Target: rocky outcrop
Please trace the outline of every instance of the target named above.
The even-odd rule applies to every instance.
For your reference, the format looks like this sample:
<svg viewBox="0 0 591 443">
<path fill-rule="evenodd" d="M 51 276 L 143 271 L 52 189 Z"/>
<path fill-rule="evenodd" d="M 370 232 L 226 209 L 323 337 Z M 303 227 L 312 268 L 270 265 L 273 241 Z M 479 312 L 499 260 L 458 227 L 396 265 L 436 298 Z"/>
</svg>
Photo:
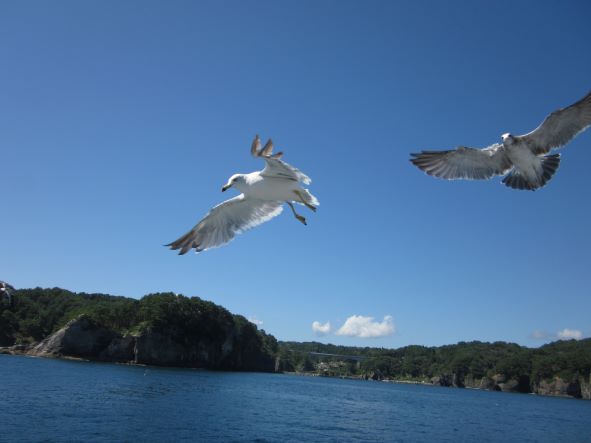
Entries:
<svg viewBox="0 0 591 443">
<path fill-rule="evenodd" d="M 199 341 L 195 343 L 183 344 L 176 340 L 172 335 L 160 332 L 148 330 L 136 338 L 134 350 L 134 362 L 144 364 L 170 366 L 180 366 L 201 367 L 218 368 L 222 365 L 219 357 L 223 354 L 221 347 L 204 340 Z"/>
<path fill-rule="evenodd" d="M 366 380 L 370 380 L 379 381 L 384 380 L 384 377 L 380 370 L 378 369 L 375 370 L 365 374 L 362 378 Z"/>
<path fill-rule="evenodd" d="M 28 354 L 28 352 L 32 349 L 32 345 L 16 344 L 18 345 L 14 345 L 6 347 L 0 347 L 0 354 L 15 355 L 19 355 Z"/>
<path fill-rule="evenodd" d="M 541 380 L 537 383 L 534 384 L 532 391 L 537 394 L 544 395 L 558 396 L 591 399 L 591 394 L 588 381 L 582 380 L 582 381 L 578 378 L 568 382 L 559 377 L 556 377 L 551 380 Z"/>
<path fill-rule="evenodd" d="M 131 362 L 135 360 L 135 355 L 134 348 L 135 350 L 136 337 L 129 335 L 123 337 L 119 336 L 113 338 L 106 348 L 103 349 L 98 356 L 98 359 L 103 361 L 124 362 Z"/>
<path fill-rule="evenodd" d="M 47 337 L 27 352 L 31 355 L 51 357 L 67 356 L 85 358 L 97 358 L 105 348 L 107 348 L 112 341 L 120 336 L 112 331 L 103 327 L 95 322 L 89 317 L 83 315 L 70 321 L 62 328 L 53 334 Z"/>
<path fill-rule="evenodd" d="M 591 373 L 587 379 L 582 379 L 580 380 L 581 392 L 581 398 L 589 400 L 591 400 Z"/>
<path fill-rule="evenodd" d="M 463 387 L 467 388 L 488 390 L 508 392 L 518 392 L 527 393 L 531 392 L 530 387 L 530 379 L 526 375 L 518 379 L 508 378 L 501 374 L 497 374 L 491 377 L 474 378 L 473 376 L 459 377 L 455 374 L 445 374 L 431 379 L 432 385 L 451 387 Z"/>
<path fill-rule="evenodd" d="M 68 323 L 62 328 L 35 345 L 17 350 L 15 346 L 8 348 L 0 348 L 6 353 L 18 353 L 44 357 L 70 357 L 101 361 L 143 364 L 160 366 L 195 367 L 215 369 L 273 371 L 276 363 L 272 358 L 265 359 L 258 355 L 251 349 L 241 349 L 235 342 L 235 331 L 231 328 L 216 343 L 204 338 L 198 341 L 186 342 L 183 338 L 176 335 L 174 330 L 162 331 L 147 329 L 137 335 L 122 335 L 102 326 L 86 315 L 82 315 Z"/>
<path fill-rule="evenodd" d="M 441 374 L 443 375 L 433 377 L 431 378 L 431 382 L 432 384 L 437 386 L 448 387 L 453 386 L 453 377 L 449 374 Z"/>
<path fill-rule="evenodd" d="M 460 375 L 456 374 L 445 373 L 438 376 L 432 377 L 430 381 L 434 385 L 446 387 L 465 387 L 464 381 L 464 377 Z"/>
<path fill-rule="evenodd" d="M 500 389 L 497 383 L 491 378 L 485 376 L 481 378 L 474 377 L 470 376 L 466 376 L 464 380 L 464 387 L 474 389 L 490 390 L 494 390 L 498 391 Z"/>
</svg>

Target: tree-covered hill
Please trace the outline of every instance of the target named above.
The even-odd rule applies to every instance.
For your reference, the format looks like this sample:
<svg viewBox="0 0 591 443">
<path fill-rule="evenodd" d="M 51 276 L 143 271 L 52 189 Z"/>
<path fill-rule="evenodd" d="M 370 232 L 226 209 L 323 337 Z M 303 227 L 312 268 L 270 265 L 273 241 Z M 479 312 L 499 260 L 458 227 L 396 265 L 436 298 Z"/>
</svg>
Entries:
<svg viewBox="0 0 591 443">
<path fill-rule="evenodd" d="M 121 336 L 142 337 L 150 343 L 158 341 L 163 343 L 162 347 L 177 348 L 180 361 L 171 361 L 177 365 L 199 366 L 204 354 L 212 354 L 216 363 L 213 367 L 229 369 L 274 370 L 277 345 L 275 338 L 257 327 L 240 315 L 233 315 L 223 307 L 196 297 L 187 297 L 170 293 L 149 294 L 138 300 L 130 298 L 100 294 L 73 293 L 59 288 L 48 289 L 34 288 L 13 291 L 11 303 L 0 301 L 0 346 L 7 346 L 39 342 L 65 325 L 70 321 L 83 315 L 97 325 Z M 149 363 L 158 364 L 160 359 L 150 357 Z"/>
<path fill-rule="evenodd" d="M 279 350 L 282 369 L 288 371 L 306 371 L 324 375 L 371 377 L 377 379 L 405 380 L 440 384 L 445 386 L 474 387 L 489 389 L 503 389 L 521 392 L 533 392 L 553 389 L 558 377 L 565 385 L 564 389 L 575 389 L 575 396 L 585 396 L 585 390 L 590 389 L 591 367 L 591 339 L 554 342 L 537 348 L 527 348 L 517 344 L 504 342 L 486 343 L 475 341 L 437 347 L 409 346 L 392 349 L 327 345 L 316 342 L 279 342 Z M 361 359 L 346 358 L 342 356 L 357 356 Z M 332 357 L 321 354 L 334 354 L 338 356 Z"/>
</svg>

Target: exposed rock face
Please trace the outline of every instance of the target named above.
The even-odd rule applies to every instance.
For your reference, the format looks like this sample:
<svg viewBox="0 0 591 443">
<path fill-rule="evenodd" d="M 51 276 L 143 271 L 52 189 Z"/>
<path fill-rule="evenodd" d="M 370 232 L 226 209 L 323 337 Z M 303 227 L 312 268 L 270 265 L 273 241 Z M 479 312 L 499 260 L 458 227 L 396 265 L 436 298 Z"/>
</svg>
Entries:
<svg viewBox="0 0 591 443">
<path fill-rule="evenodd" d="M 456 374 L 445 373 L 435 377 L 431 377 L 431 383 L 438 386 L 449 387 L 465 387 L 464 382 L 464 377 L 460 375 Z"/>
<path fill-rule="evenodd" d="M 580 380 L 581 392 L 581 397 L 584 399 L 591 400 L 591 374 L 590 374 L 588 379 L 587 380 L 583 379 Z"/>
<path fill-rule="evenodd" d="M 566 397 L 585 398 L 589 399 L 589 386 L 584 380 L 582 385 L 579 379 L 570 382 L 566 382 L 559 377 L 556 377 L 551 381 L 542 380 L 534 385 L 533 392 L 542 395 L 562 396 Z M 583 384 L 584 389 L 581 388 Z"/>
<path fill-rule="evenodd" d="M 157 332 L 148 331 L 136 338 L 134 349 L 134 362 L 137 363 L 154 365 L 175 366 L 200 366 L 204 367 L 208 366 L 209 361 L 207 352 L 199 353 L 193 346 L 187 347 L 178 343 L 169 335 L 162 334 Z"/>
<path fill-rule="evenodd" d="M 438 386 L 455 387 L 464 387 L 468 388 L 490 390 L 508 392 L 521 392 L 525 393 L 530 392 L 530 380 L 527 376 L 516 379 L 507 379 L 503 374 L 497 374 L 491 377 L 474 378 L 470 376 L 466 377 L 460 377 L 455 374 L 446 374 L 431 379 L 431 383 Z"/>
<path fill-rule="evenodd" d="M 486 388 L 488 389 L 497 390 L 505 392 L 516 392 L 527 393 L 531 392 L 530 387 L 530 378 L 527 376 L 522 376 L 518 378 L 512 378 L 508 379 L 505 375 L 501 374 L 495 374 L 490 380 L 492 388 Z"/>
<path fill-rule="evenodd" d="M 204 367 L 214 369 L 227 369 L 272 370 L 274 365 L 263 368 L 253 368 L 244 356 L 236 348 L 234 344 L 234 330 L 225 330 L 225 339 L 214 342 L 206 338 L 190 343 L 184 343 L 181 337 L 176 337 L 174 333 L 168 333 L 160 331 L 148 330 L 135 338 L 134 349 L 134 362 L 142 364 L 170 366 Z"/>
<path fill-rule="evenodd" d="M 117 337 L 113 338 L 106 348 L 101 351 L 98 357 L 101 360 L 119 362 L 129 362 L 134 361 L 135 357 L 134 350 L 136 338 L 129 335 L 122 337 Z"/>
<path fill-rule="evenodd" d="M 464 386 L 467 388 L 479 389 L 488 390 L 500 390 L 496 382 L 492 378 L 486 377 L 479 378 L 467 377 L 464 380 Z"/>
<path fill-rule="evenodd" d="M 4 348 L 6 353 L 25 353 L 31 355 L 47 357 L 75 357 L 102 361 L 183 367 L 198 367 L 216 369 L 274 371 L 275 362 L 271 359 L 267 362 L 251 350 L 236 346 L 233 329 L 226 331 L 225 337 L 214 343 L 205 338 L 197 342 L 183 343 L 183 337 L 176 337 L 174 331 L 155 331 L 149 329 L 136 336 L 128 335 L 122 336 L 100 325 L 87 316 L 83 315 L 72 320 L 59 330 L 31 348 L 16 349 L 16 347 Z"/>
<path fill-rule="evenodd" d="M 113 339 L 117 338 L 117 334 L 97 324 L 87 316 L 82 315 L 76 319 L 70 321 L 61 329 L 55 333 L 47 337 L 31 349 L 28 353 L 32 355 L 41 356 L 69 356 L 85 358 L 93 358 L 99 355 L 110 344 Z"/>
<path fill-rule="evenodd" d="M 364 375 L 366 376 L 362 377 L 366 380 L 370 380 L 379 381 L 383 380 L 384 378 L 382 374 L 379 370 L 375 370 L 377 371 L 372 371 Z"/>
<path fill-rule="evenodd" d="M 431 383 L 434 385 L 440 386 L 447 387 L 453 386 L 453 377 L 449 374 L 443 374 L 440 376 L 436 376 L 432 378 L 431 379 Z"/>
</svg>

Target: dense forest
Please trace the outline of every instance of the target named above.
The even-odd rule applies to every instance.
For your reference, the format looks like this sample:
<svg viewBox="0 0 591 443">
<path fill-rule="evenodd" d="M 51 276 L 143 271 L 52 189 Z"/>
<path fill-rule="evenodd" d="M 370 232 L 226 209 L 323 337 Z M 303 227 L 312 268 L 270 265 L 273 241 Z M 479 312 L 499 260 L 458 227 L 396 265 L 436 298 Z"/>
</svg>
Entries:
<svg viewBox="0 0 591 443">
<path fill-rule="evenodd" d="M 588 378 L 591 372 L 591 339 L 559 341 L 536 348 L 528 348 L 512 343 L 501 342 L 487 343 L 475 341 L 437 347 L 409 346 L 393 349 L 339 346 L 314 342 L 279 342 L 279 349 L 290 369 L 302 368 L 306 359 L 327 360 L 326 356 L 318 357 L 310 356 L 310 352 L 364 357 L 360 362 L 358 372 L 378 371 L 385 377 L 414 380 L 428 379 L 443 374 L 450 373 L 477 378 L 502 374 L 510 378 L 527 375 L 534 379 L 546 379 L 558 376 L 564 379 L 569 379 L 579 376 Z"/>
<path fill-rule="evenodd" d="M 588 383 L 591 375 L 591 339 L 558 341 L 536 348 L 529 348 L 506 342 L 486 343 L 475 341 L 437 347 L 411 346 L 392 349 L 327 345 L 316 342 L 279 342 L 282 369 L 288 371 L 311 371 L 320 375 L 372 377 L 376 379 L 388 379 L 404 381 L 432 382 L 435 377 L 444 385 L 473 387 L 483 379 L 513 381 L 512 391 L 530 392 L 533 386 L 558 377 L 568 383 Z M 335 358 L 322 354 L 335 354 Z"/>
<path fill-rule="evenodd" d="M 12 291 L 11 296 L 0 299 L 0 346 L 36 343 L 58 330 L 71 320 L 84 315 L 101 325 L 123 336 L 140 336 L 148 332 L 164 335 L 173 343 L 188 346 L 192 343 L 209 343 L 221 349 L 231 335 L 234 351 L 218 368 L 233 369 L 245 368 L 307 373 L 316 375 L 339 376 L 434 383 L 446 386 L 496 388 L 511 380 L 511 391 L 531 392 L 544 381 L 555 380 L 557 376 L 566 383 L 588 386 L 591 375 L 591 339 L 558 341 L 536 348 L 528 348 L 512 343 L 461 342 L 457 344 L 437 347 L 407 346 L 396 349 L 342 346 L 312 342 L 279 342 L 242 316 L 232 314 L 222 307 L 199 298 L 167 293 L 149 294 L 139 300 L 130 298 L 100 294 L 73 293 L 60 288 L 46 289 L 37 288 Z"/>
</svg>

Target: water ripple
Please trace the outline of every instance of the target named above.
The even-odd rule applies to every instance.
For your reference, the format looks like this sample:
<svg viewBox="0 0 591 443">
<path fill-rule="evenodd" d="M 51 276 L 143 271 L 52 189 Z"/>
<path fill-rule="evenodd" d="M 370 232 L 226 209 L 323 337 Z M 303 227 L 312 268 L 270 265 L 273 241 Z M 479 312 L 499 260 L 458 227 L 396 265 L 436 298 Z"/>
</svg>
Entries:
<svg viewBox="0 0 591 443">
<path fill-rule="evenodd" d="M 231 373 L 143 367 L 41 359 L 0 355 L 1 396 L 0 442 L 183 442 L 206 441 L 251 442 L 333 442 L 348 441 L 355 442 L 380 441 L 396 442 L 519 441 L 552 442 L 557 441 L 588 442 L 587 424 L 591 415 L 591 402 L 567 399 L 410 385 L 269 374 Z"/>
</svg>

